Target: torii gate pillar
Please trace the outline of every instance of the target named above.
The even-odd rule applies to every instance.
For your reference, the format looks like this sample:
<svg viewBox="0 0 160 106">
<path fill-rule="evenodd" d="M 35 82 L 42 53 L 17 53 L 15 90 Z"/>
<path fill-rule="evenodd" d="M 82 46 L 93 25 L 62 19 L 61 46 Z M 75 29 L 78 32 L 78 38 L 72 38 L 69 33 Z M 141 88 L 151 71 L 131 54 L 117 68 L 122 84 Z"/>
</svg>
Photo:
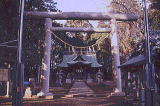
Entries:
<svg viewBox="0 0 160 106">
<path fill-rule="evenodd" d="M 111 30 L 112 28 L 111 34 L 112 32 L 111 40 L 111 44 L 113 59 L 113 67 L 115 75 L 116 83 L 116 87 L 115 92 L 122 92 L 122 87 L 121 74 L 121 70 L 117 67 L 120 66 L 120 60 L 119 47 L 118 40 L 119 40 L 117 28 L 117 24 L 116 19 L 111 19 Z"/>
<path fill-rule="evenodd" d="M 50 18 L 46 18 L 45 21 L 45 39 L 44 46 L 45 44 L 44 51 L 44 62 L 42 63 L 43 73 L 42 84 L 43 82 L 42 87 L 40 94 L 39 92 L 37 96 L 52 96 L 52 93 L 49 93 L 49 87 L 50 71 L 50 66 L 51 50 L 51 41 L 52 37 L 51 36 L 52 34 L 50 30 L 52 27 L 52 19 Z"/>
</svg>

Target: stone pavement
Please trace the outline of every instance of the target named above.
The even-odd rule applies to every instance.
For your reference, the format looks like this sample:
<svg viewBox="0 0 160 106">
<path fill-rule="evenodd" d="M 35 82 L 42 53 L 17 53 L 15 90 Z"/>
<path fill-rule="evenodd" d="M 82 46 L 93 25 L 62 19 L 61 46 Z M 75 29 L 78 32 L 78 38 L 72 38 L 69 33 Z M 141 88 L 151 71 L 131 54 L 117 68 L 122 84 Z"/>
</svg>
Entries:
<svg viewBox="0 0 160 106">
<path fill-rule="evenodd" d="M 94 95 L 94 92 L 86 85 L 84 81 L 75 81 L 73 85 L 68 94 L 68 95 L 77 96 L 90 96 Z"/>
<path fill-rule="evenodd" d="M 49 99 L 41 98 L 35 98 L 25 99 L 24 101 L 24 105 L 22 106 L 135 106 L 135 105 L 132 105 L 129 104 L 125 102 L 125 98 L 123 97 L 115 97 L 106 95 L 105 96 L 106 92 L 104 92 L 104 96 L 94 96 L 96 95 L 94 91 L 89 88 L 84 81 L 75 81 L 75 82 L 72 87 L 68 93 L 68 95 L 74 95 L 72 96 L 65 96 L 58 98 Z M 11 101 L 10 103 L 6 103 L 2 104 L 0 102 L 0 106 L 11 106 Z M 138 106 L 140 105 L 136 105 L 136 106 Z M 96 86 L 91 86 L 94 87 Z M 107 87 L 109 87 L 108 85 Z M 109 89 L 108 91 L 110 91 Z"/>
<path fill-rule="evenodd" d="M 52 100 L 44 100 L 44 99 L 39 101 L 38 99 L 37 101 L 35 100 L 31 102 L 32 101 L 26 101 L 24 102 L 24 106 L 128 106 L 126 105 L 116 105 L 116 103 L 112 103 L 112 102 L 106 100 L 106 98 L 102 97 L 75 97 L 71 98 L 63 98 Z"/>
</svg>

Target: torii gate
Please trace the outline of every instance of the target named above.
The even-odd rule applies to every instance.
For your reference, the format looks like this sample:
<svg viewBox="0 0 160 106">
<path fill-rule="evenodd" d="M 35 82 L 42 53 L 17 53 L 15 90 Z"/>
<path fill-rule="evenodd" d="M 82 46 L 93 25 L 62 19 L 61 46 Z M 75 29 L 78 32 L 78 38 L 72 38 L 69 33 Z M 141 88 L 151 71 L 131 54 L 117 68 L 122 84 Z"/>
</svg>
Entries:
<svg viewBox="0 0 160 106">
<path fill-rule="evenodd" d="M 116 88 L 115 92 L 122 92 L 121 70 L 117 67 L 120 66 L 120 60 L 119 49 L 118 40 L 117 25 L 117 21 L 136 21 L 138 18 L 138 16 L 134 14 L 128 14 L 112 13 L 108 13 L 90 12 L 39 12 L 35 11 L 37 12 L 25 12 L 24 16 L 25 15 L 28 18 L 36 18 L 45 19 L 45 31 L 46 31 L 45 36 L 45 40 L 44 59 L 44 64 L 46 65 L 44 73 L 45 80 L 44 78 L 43 83 L 41 91 L 42 96 L 48 96 L 53 94 L 49 93 L 49 87 L 50 69 L 50 63 L 51 45 L 51 38 L 52 32 L 50 31 L 63 31 L 80 32 L 91 32 L 108 33 L 112 32 L 112 36 L 109 38 L 111 39 L 112 53 L 114 60 L 114 65 L 113 63 L 114 69 L 115 74 L 116 72 Z M 101 28 L 97 29 L 93 28 L 70 28 L 52 27 L 52 19 L 55 20 L 111 20 L 111 29 L 105 29 Z"/>
</svg>

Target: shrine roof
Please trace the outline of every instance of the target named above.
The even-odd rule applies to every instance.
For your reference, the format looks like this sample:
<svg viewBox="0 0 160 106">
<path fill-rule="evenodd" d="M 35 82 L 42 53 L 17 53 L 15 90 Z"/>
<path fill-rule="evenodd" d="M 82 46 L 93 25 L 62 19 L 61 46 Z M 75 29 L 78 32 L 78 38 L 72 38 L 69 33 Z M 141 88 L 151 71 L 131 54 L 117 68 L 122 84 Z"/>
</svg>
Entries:
<svg viewBox="0 0 160 106">
<path fill-rule="evenodd" d="M 71 67 L 68 65 L 75 65 L 81 63 L 79 64 L 87 65 L 91 65 L 91 67 L 102 67 L 102 65 L 97 62 L 97 60 L 96 55 L 63 55 L 63 61 L 59 64 L 56 66 L 61 67 Z"/>
<path fill-rule="evenodd" d="M 117 67 L 121 68 L 132 65 L 143 64 L 145 61 L 145 56 L 143 55 L 138 55 L 140 56 L 136 56 L 130 59 L 124 63 Z"/>
</svg>

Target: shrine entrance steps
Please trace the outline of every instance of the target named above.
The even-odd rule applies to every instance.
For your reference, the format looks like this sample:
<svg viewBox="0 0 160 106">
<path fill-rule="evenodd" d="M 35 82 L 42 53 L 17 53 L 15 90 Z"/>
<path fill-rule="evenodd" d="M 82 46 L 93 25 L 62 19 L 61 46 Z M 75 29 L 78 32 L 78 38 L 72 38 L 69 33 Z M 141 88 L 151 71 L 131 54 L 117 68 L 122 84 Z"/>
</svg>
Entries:
<svg viewBox="0 0 160 106">
<path fill-rule="evenodd" d="M 69 95 L 65 95 L 67 96 L 70 97 L 68 96 L 75 97 L 83 97 L 90 96 L 94 96 L 95 94 L 92 89 L 89 88 L 84 81 L 78 80 L 80 81 L 75 81 L 73 85 L 68 94 Z"/>
</svg>

